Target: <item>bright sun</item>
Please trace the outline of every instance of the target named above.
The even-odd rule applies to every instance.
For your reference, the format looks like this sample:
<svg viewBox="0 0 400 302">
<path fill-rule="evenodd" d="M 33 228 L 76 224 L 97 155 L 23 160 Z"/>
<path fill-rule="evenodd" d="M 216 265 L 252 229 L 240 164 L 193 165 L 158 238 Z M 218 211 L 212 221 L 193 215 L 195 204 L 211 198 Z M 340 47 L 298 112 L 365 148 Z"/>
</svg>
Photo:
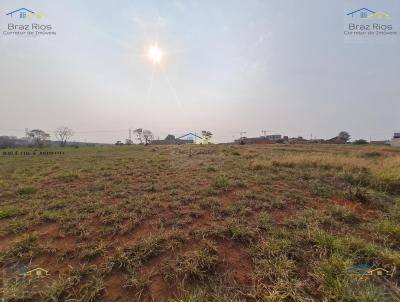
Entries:
<svg viewBox="0 0 400 302">
<path fill-rule="evenodd" d="M 154 63 L 160 63 L 163 57 L 163 53 L 160 48 L 156 45 L 154 45 L 149 48 L 147 55 L 150 61 L 151 61 Z"/>
</svg>

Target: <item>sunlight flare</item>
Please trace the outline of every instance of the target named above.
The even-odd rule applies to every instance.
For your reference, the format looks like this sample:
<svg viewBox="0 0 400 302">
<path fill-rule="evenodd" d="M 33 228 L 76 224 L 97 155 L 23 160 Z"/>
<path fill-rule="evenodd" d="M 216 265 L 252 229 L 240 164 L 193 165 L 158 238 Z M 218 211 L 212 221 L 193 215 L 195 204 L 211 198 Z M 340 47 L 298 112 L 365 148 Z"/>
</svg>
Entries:
<svg viewBox="0 0 400 302">
<path fill-rule="evenodd" d="M 163 57 L 163 53 L 161 49 L 155 44 L 150 47 L 147 54 L 149 60 L 154 63 L 157 64 L 161 62 Z"/>
</svg>

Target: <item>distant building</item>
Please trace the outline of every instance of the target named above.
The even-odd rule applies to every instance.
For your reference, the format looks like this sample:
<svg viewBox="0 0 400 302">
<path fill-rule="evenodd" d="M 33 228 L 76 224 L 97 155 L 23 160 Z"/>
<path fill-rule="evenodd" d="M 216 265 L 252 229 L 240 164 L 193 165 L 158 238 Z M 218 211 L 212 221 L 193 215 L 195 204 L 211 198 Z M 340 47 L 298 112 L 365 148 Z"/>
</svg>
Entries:
<svg viewBox="0 0 400 302">
<path fill-rule="evenodd" d="M 197 135 L 193 133 L 187 133 L 177 138 L 178 143 L 195 144 L 201 144 L 203 141 L 203 137 Z"/>
<path fill-rule="evenodd" d="M 304 139 L 304 138 L 300 136 L 296 138 L 289 138 L 288 141 L 289 144 L 305 144 L 310 143 L 310 141 L 306 139 Z"/>
<path fill-rule="evenodd" d="M 314 144 L 324 144 L 325 142 L 325 140 L 323 139 L 311 139 L 313 140 L 309 140 L 308 142 Z"/>
<path fill-rule="evenodd" d="M 278 134 L 273 134 L 275 135 L 269 135 L 258 137 L 252 138 L 242 137 L 238 139 L 235 140 L 234 143 L 241 144 L 270 144 L 280 142 L 282 141 L 282 135 Z"/>
<path fill-rule="evenodd" d="M 387 141 L 381 140 L 379 141 L 370 141 L 370 144 L 375 145 L 383 145 L 387 144 Z"/>
<path fill-rule="evenodd" d="M 400 133 L 394 133 L 394 135 L 391 141 L 390 140 L 390 145 L 396 147 L 400 147 Z"/>
<path fill-rule="evenodd" d="M 337 136 L 328 140 L 326 140 L 326 143 L 337 144 L 346 144 L 347 142 L 348 141 L 344 138 L 340 136 Z"/>
<path fill-rule="evenodd" d="M 193 144 L 199 144 L 203 142 L 203 138 L 193 133 L 188 133 L 186 134 L 181 136 L 177 138 L 176 139 L 174 135 L 170 134 L 163 140 L 153 140 L 150 144 L 157 145 L 172 145 Z"/>
<path fill-rule="evenodd" d="M 326 142 L 324 139 L 311 139 L 313 140 L 304 139 L 302 136 L 290 138 L 287 136 L 283 136 L 279 134 L 273 134 L 275 135 L 270 135 L 253 138 L 241 137 L 238 139 L 234 140 L 234 144 L 278 144 L 276 143 L 285 144 L 312 144 L 335 143 L 346 143 L 341 140 L 336 140 L 336 137 Z"/>
<path fill-rule="evenodd" d="M 153 140 L 152 139 L 151 144 L 156 145 L 172 145 L 177 143 L 175 136 L 171 134 L 168 134 L 166 138 L 163 140 Z"/>
<path fill-rule="evenodd" d="M 272 135 L 267 135 L 263 137 L 266 139 L 272 141 L 277 141 L 282 139 L 282 135 L 278 134 L 274 134 Z"/>
<path fill-rule="evenodd" d="M 258 137 L 252 138 L 242 137 L 240 138 L 235 140 L 234 142 L 240 144 L 270 144 L 274 142 L 270 140 L 269 140 L 264 137 Z"/>
</svg>

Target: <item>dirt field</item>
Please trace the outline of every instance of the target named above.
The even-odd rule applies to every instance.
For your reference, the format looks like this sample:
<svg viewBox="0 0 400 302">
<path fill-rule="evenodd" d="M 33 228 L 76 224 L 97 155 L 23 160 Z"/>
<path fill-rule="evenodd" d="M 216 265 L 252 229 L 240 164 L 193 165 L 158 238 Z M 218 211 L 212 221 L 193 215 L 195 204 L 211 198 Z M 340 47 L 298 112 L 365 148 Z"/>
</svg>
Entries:
<svg viewBox="0 0 400 302">
<path fill-rule="evenodd" d="M 136 146 L 66 149 L 64 155 L 6 156 L 0 155 L 0 235 L 1 297 L 6 301 L 284 301 L 399 301 L 400 263 L 400 149 L 380 146 L 298 145 L 232 146 L 213 145 L 209 146 Z M 371 268 L 384 268 L 383 276 L 362 276 L 353 269 L 364 264 Z M 41 276 L 30 270 L 40 268 Z"/>
</svg>

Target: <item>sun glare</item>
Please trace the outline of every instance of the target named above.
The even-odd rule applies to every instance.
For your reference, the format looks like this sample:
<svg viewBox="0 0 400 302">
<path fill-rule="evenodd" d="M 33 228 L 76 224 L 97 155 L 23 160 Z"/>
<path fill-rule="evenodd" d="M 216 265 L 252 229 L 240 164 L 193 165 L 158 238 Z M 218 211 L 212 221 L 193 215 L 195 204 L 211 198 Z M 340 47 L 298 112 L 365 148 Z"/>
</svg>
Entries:
<svg viewBox="0 0 400 302">
<path fill-rule="evenodd" d="M 154 45 L 149 48 L 147 55 L 150 61 L 151 61 L 154 63 L 160 63 L 163 57 L 163 53 L 160 48 L 156 45 Z"/>
</svg>

